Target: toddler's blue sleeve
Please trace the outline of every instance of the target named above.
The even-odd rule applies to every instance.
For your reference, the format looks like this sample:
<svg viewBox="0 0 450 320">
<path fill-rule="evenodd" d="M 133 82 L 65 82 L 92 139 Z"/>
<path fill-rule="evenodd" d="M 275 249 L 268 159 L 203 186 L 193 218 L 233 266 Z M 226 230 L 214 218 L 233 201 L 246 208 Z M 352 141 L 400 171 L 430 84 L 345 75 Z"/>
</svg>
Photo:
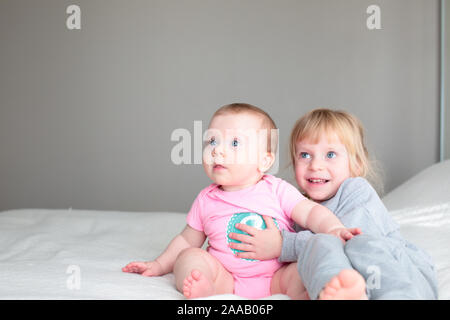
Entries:
<svg viewBox="0 0 450 320">
<path fill-rule="evenodd" d="M 286 230 L 282 230 L 282 237 L 283 238 L 282 245 L 282 250 L 279 259 L 280 262 L 296 262 L 306 243 L 313 234 L 311 231 L 290 232 Z"/>
</svg>

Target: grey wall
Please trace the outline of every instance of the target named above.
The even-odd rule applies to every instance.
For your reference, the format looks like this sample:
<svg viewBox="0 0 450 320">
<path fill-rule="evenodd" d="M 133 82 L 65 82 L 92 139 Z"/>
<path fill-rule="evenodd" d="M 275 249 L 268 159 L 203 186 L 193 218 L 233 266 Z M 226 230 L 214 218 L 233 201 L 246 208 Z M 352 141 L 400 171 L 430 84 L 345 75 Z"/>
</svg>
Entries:
<svg viewBox="0 0 450 320">
<path fill-rule="evenodd" d="M 444 101 L 443 106 L 444 110 L 443 119 L 443 126 L 442 135 L 443 141 L 442 145 L 443 159 L 450 159 L 450 0 L 443 0 L 443 7 L 444 12 L 443 21 L 444 19 L 443 28 L 444 28 L 443 33 L 444 48 L 443 53 L 443 61 L 442 70 L 444 77 L 443 97 Z"/>
<path fill-rule="evenodd" d="M 169 139 L 176 128 L 186 128 L 193 132 L 194 120 L 204 121 L 204 130 L 214 110 L 224 104 L 239 101 L 255 104 L 270 113 L 280 128 L 281 147 L 279 176 L 293 182 L 292 170 L 282 168 L 287 162 L 287 138 L 296 119 L 311 108 L 328 107 L 348 110 L 358 116 L 366 126 L 369 147 L 384 168 L 386 192 L 439 159 L 439 6 L 437 0 L 304 0 L 199 0 L 121 1 L 1 0 L 0 9 L 0 210 L 19 208 L 62 208 L 139 211 L 187 211 L 197 193 L 210 182 L 199 165 L 174 165 L 169 157 L 176 143 Z M 67 30 L 66 25 L 66 6 L 77 3 L 81 8 L 81 30 Z M 382 30 L 367 30 L 367 7 L 375 3 L 381 7 Z"/>
</svg>

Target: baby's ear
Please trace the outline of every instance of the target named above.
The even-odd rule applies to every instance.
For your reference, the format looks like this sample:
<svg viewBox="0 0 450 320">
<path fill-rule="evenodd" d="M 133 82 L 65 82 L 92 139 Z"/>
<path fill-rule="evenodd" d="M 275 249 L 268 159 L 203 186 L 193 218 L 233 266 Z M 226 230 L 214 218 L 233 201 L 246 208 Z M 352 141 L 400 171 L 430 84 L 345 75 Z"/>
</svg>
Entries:
<svg viewBox="0 0 450 320">
<path fill-rule="evenodd" d="M 275 156 L 272 152 L 268 152 L 263 156 L 262 156 L 259 162 L 258 169 L 261 173 L 264 173 L 268 171 L 272 166 L 275 160 Z"/>
</svg>

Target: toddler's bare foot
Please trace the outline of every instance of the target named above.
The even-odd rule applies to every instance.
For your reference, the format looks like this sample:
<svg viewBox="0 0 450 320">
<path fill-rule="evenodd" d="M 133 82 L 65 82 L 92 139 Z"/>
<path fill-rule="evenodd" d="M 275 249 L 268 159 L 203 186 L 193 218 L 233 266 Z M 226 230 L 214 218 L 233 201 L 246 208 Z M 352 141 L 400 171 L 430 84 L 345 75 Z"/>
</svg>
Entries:
<svg viewBox="0 0 450 320">
<path fill-rule="evenodd" d="M 198 270 L 194 269 L 188 277 L 184 280 L 183 293 L 185 297 L 189 299 L 201 297 L 210 296 L 214 294 L 214 290 L 213 283 L 209 280 Z"/>
<path fill-rule="evenodd" d="M 343 270 L 338 275 L 334 277 L 327 283 L 325 287 L 321 292 L 319 296 L 319 300 L 362 300 L 367 298 L 365 291 L 365 280 L 357 271 L 353 270 Z"/>
</svg>

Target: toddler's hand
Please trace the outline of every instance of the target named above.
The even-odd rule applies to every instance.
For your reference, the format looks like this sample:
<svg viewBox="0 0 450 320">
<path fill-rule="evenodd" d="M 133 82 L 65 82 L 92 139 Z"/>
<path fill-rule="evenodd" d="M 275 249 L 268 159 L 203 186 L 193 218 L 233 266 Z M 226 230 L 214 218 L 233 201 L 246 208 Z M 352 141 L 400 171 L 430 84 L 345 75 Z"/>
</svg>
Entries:
<svg viewBox="0 0 450 320">
<path fill-rule="evenodd" d="M 148 262 L 132 262 L 130 263 L 122 269 L 123 272 L 138 273 L 142 275 L 143 276 L 149 276 L 147 277 L 155 276 L 159 276 L 164 274 L 163 269 L 160 263 L 156 261 L 152 261 Z"/>
<path fill-rule="evenodd" d="M 230 233 L 229 236 L 232 239 L 241 241 L 242 243 L 231 242 L 229 245 L 231 248 L 243 251 L 236 254 L 237 257 L 247 259 L 267 260 L 277 258 L 280 256 L 282 247 L 282 238 L 281 234 L 272 218 L 268 216 L 263 216 L 266 225 L 266 229 L 260 230 L 245 224 L 237 224 L 236 228 L 250 234 L 248 235 L 234 233 Z"/>
<path fill-rule="evenodd" d="M 362 234 L 362 232 L 360 228 L 335 228 L 328 232 L 328 234 L 331 234 L 336 236 L 341 239 L 344 243 L 352 238 L 357 235 Z"/>
</svg>

